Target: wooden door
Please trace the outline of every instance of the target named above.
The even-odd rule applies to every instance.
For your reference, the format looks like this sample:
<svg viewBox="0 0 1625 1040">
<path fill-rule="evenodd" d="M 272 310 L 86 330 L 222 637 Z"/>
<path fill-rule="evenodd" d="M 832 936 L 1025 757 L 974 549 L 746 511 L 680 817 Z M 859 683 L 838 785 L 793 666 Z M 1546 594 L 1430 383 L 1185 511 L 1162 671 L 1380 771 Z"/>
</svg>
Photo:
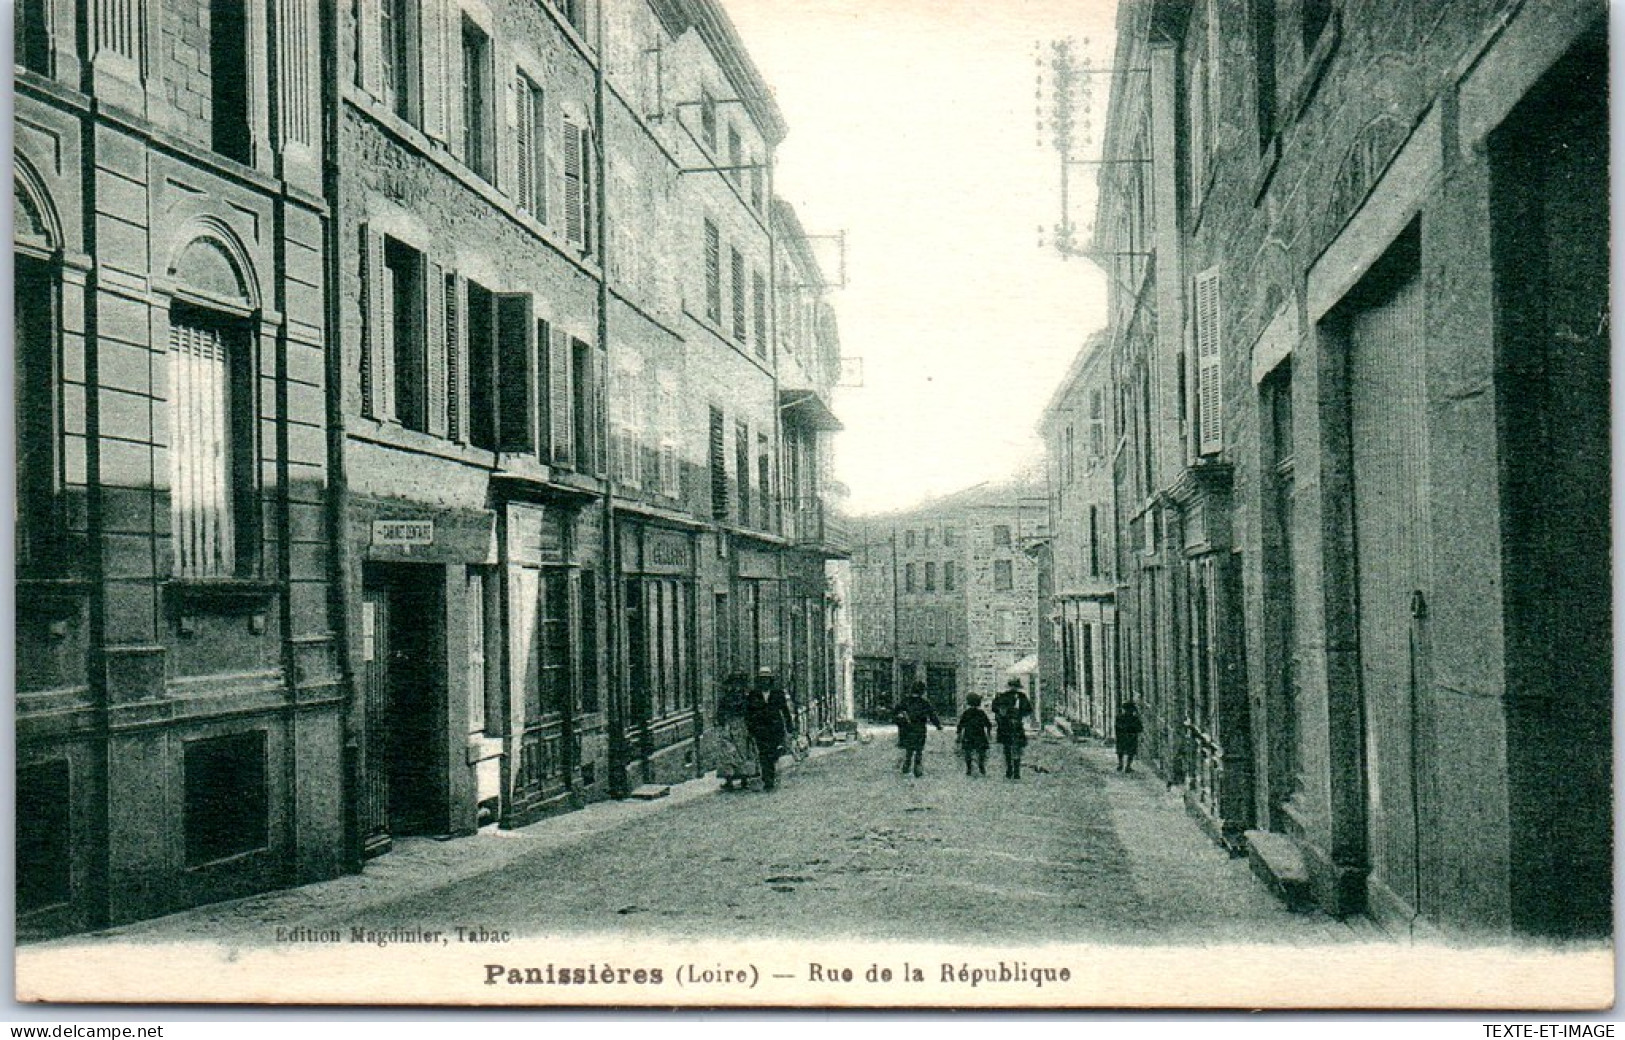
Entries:
<svg viewBox="0 0 1625 1040">
<path fill-rule="evenodd" d="M 1349 321 L 1349 370 L 1354 529 L 1356 539 L 1359 654 L 1366 748 L 1367 828 L 1374 908 L 1415 916 L 1421 908 L 1418 830 L 1420 812 L 1418 677 L 1425 673 L 1416 622 L 1426 586 L 1425 549 L 1427 541 L 1424 366 L 1420 282 L 1411 256 L 1390 257 L 1371 274 Z"/>
</svg>

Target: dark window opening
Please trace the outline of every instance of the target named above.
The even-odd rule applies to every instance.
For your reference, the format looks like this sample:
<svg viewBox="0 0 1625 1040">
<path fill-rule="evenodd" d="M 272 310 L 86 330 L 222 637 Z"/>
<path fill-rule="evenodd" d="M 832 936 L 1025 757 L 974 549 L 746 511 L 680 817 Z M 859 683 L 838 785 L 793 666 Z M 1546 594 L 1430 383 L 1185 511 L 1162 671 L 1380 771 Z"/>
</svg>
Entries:
<svg viewBox="0 0 1625 1040">
<path fill-rule="evenodd" d="M 267 847 L 268 841 L 268 805 L 265 731 L 257 731 L 187 742 L 184 753 L 184 818 L 186 865 L 196 866 Z"/>
<path fill-rule="evenodd" d="M 1277 121 L 1276 23 L 1275 0 L 1252 0 L 1252 24 L 1254 43 L 1255 89 L 1259 143 L 1261 148 L 1267 146 L 1275 133 Z"/>
<path fill-rule="evenodd" d="M 428 430 L 428 375 L 424 321 L 425 308 L 423 277 L 424 266 L 421 254 L 393 240 L 386 239 L 384 249 L 385 307 L 390 316 L 387 322 L 387 331 L 392 337 L 396 418 L 406 428 L 421 431 Z"/>
<path fill-rule="evenodd" d="M 489 39 L 474 23 L 465 17 L 462 24 L 462 37 L 464 121 L 464 161 L 473 172 L 487 180 L 491 179 L 491 155 L 492 149 L 489 45 Z"/>
<path fill-rule="evenodd" d="M 736 482 L 738 498 L 738 522 L 742 525 L 749 525 L 751 521 L 750 443 L 749 425 L 743 422 L 737 422 L 735 433 L 735 446 Z"/>
<path fill-rule="evenodd" d="M 18 569 L 25 574 L 58 573 L 67 568 L 60 537 L 59 505 L 58 386 L 56 355 L 55 279 L 49 266 L 32 258 L 17 256 L 14 271 L 14 341 L 16 349 L 17 524 L 16 543 Z"/>
<path fill-rule="evenodd" d="M 247 52 L 245 4 L 240 0 L 210 0 L 210 41 L 211 145 L 214 151 L 229 158 L 246 163 L 251 160 L 251 140 L 249 118 L 248 78 L 242 71 L 247 68 Z"/>
<path fill-rule="evenodd" d="M 48 14 L 49 0 L 18 0 L 15 9 L 15 62 L 29 71 L 49 76 L 51 61 Z"/>
</svg>

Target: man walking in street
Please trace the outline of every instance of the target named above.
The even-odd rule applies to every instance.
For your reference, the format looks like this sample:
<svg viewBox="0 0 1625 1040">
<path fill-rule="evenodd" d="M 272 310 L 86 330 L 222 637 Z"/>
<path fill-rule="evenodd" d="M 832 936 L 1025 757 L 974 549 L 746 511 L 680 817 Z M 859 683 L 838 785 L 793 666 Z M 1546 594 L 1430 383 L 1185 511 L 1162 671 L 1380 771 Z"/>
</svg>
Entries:
<svg viewBox="0 0 1625 1040">
<path fill-rule="evenodd" d="M 770 792 L 776 785 L 776 765 L 794 725 L 787 695 L 777 684 L 774 670 L 765 667 L 760 669 L 747 705 L 747 724 L 758 751 L 763 789 Z"/>
<path fill-rule="evenodd" d="M 995 697 L 992 704 L 996 725 L 996 738 L 1003 748 L 1006 766 L 1006 779 L 1020 779 L 1021 760 L 1027 740 L 1024 719 L 1033 714 L 1032 702 L 1025 692 L 1019 679 L 1012 677 L 1009 681 L 1007 688 Z"/>
</svg>

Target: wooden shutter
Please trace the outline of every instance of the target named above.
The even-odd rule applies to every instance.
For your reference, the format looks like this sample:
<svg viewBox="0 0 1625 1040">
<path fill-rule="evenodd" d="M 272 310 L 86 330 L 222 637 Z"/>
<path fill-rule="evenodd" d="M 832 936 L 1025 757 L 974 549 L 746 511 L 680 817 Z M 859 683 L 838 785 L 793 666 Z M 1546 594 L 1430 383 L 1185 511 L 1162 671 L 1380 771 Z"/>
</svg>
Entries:
<svg viewBox="0 0 1625 1040">
<path fill-rule="evenodd" d="M 728 511 L 724 425 L 724 417 L 721 410 L 713 406 L 710 410 L 710 420 L 708 454 L 710 474 L 712 514 L 715 519 L 726 519 Z"/>
<path fill-rule="evenodd" d="M 536 175 L 533 152 L 534 142 L 534 130 L 532 90 L 526 77 L 522 73 L 515 78 L 513 87 L 514 101 L 514 121 L 516 172 L 516 185 L 515 196 L 521 209 L 534 213 L 532 184 Z"/>
<path fill-rule="evenodd" d="M 534 375 L 532 369 L 536 352 L 532 297 L 525 293 L 503 293 L 496 296 L 499 380 L 498 385 L 498 446 L 501 451 L 519 453 L 536 453 L 536 443 L 532 420 L 535 410 L 533 397 Z"/>
<path fill-rule="evenodd" d="M 707 219 L 704 224 L 704 260 L 706 303 L 706 315 L 711 321 L 721 323 L 721 293 L 720 236 L 717 226 Z"/>
<path fill-rule="evenodd" d="M 766 286 L 760 271 L 755 271 L 753 275 L 752 282 L 754 313 L 754 332 L 756 353 L 763 358 L 767 357 Z"/>
<path fill-rule="evenodd" d="M 1220 275 L 1216 267 L 1195 276 L 1197 389 L 1199 453 L 1208 454 L 1220 451 L 1223 447 L 1222 412 L 1222 356 L 1220 338 Z"/>
<path fill-rule="evenodd" d="M 550 331 L 551 341 L 549 351 L 549 387 L 553 461 L 568 464 L 573 461 L 573 423 L 570 337 L 562 330 L 553 327 Z"/>
<path fill-rule="evenodd" d="M 446 83 L 446 44 L 445 40 L 446 10 L 445 0 L 420 0 L 416 5 L 420 22 L 420 59 L 422 94 L 422 128 L 426 135 L 436 140 L 444 140 L 446 135 L 445 103 Z"/>
<path fill-rule="evenodd" d="M 383 76 L 382 61 L 382 42 L 379 37 L 382 13 L 379 0 L 359 0 L 356 6 L 356 58 L 355 81 L 363 90 L 375 96 L 379 96 Z"/>
<path fill-rule="evenodd" d="M 393 416 L 393 312 L 390 296 L 390 279 L 384 265 L 384 238 L 368 223 L 361 228 L 362 251 L 361 270 L 364 327 L 361 363 L 361 409 L 363 416 L 386 421 Z"/>
<path fill-rule="evenodd" d="M 456 274 L 448 272 L 444 277 L 442 312 L 444 328 L 443 337 L 445 353 L 446 385 L 446 436 L 455 441 L 465 441 L 468 427 L 465 408 L 467 397 L 467 373 L 466 324 L 463 319 L 464 308 L 463 289 L 464 283 Z"/>
<path fill-rule="evenodd" d="M 424 265 L 423 292 L 425 303 L 426 403 L 427 432 L 439 438 L 448 435 L 449 389 L 447 327 L 444 313 L 445 301 L 443 268 L 438 264 L 426 261 Z"/>
<path fill-rule="evenodd" d="M 746 280 L 744 259 L 738 248 L 732 248 L 730 260 L 732 319 L 732 333 L 735 340 L 740 343 L 744 343 L 747 335 L 746 324 Z"/>
<path fill-rule="evenodd" d="M 578 244 L 584 243 L 585 220 L 582 169 L 582 136 L 578 126 L 569 117 L 561 119 L 564 175 L 563 196 L 563 214 L 565 235 L 568 241 Z"/>
<path fill-rule="evenodd" d="M 442 101 L 444 116 L 444 141 L 453 156 L 462 157 L 464 138 L 464 101 L 462 29 L 462 15 L 453 0 L 426 0 L 432 5 L 440 6 L 443 12 Z"/>
</svg>

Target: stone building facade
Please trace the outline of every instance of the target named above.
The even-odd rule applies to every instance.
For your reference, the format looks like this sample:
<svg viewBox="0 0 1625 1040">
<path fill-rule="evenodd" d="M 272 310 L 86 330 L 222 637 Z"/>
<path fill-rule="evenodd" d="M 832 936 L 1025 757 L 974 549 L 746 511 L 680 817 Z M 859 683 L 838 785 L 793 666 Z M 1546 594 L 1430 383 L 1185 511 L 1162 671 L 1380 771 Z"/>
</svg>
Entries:
<svg viewBox="0 0 1625 1040">
<path fill-rule="evenodd" d="M 1398 933 L 1605 935 L 1611 918 L 1611 667 L 1609 525 L 1607 82 L 1606 9 L 1599 3 L 1297 4 L 1205 2 L 1123 4 L 1096 239 L 1116 286 L 1112 311 L 1123 695 L 1146 700 L 1151 757 L 1219 836 L 1238 842 L 1289 891 L 1337 913 L 1365 912 Z"/>
<path fill-rule="evenodd" d="M 353 869 L 406 834 L 467 834 L 488 821 L 516 827 L 547 813 L 708 770 L 715 687 L 729 672 L 774 669 L 814 729 L 849 715 L 829 570 L 843 556 L 825 469 L 840 348 L 826 281 L 792 209 L 772 194 L 773 148 L 787 131 L 768 88 L 715 0 L 362 0 L 358 4 L 27 0 L 18 7 L 16 184 L 19 372 L 21 415 L 18 617 L 20 900 L 24 932 L 77 930 Z"/>
<path fill-rule="evenodd" d="M 1044 692 L 1037 668 L 1040 617 L 1038 549 L 1047 539 L 1048 519 L 1040 487 L 1023 485 L 977 487 L 939 499 L 910 511 L 857 521 L 852 569 L 854 645 L 860 713 L 886 720 L 900 692 L 917 681 L 925 684 L 927 697 L 945 721 L 963 709 L 965 695 L 975 691 L 988 700 L 1015 674 L 1040 698 Z"/>
<path fill-rule="evenodd" d="M 1075 733 L 1109 737 L 1118 708 L 1116 606 L 1116 539 L 1111 459 L 1114 392 L 1108 338 L 1097 335 L 1080 351 L 1044 412 L 1039 429 L 1045 443 L 1051 536 L 1048 551 L 1051 587 L 1045 596 L 1046 621 L 1058 632 L 1059 658 L 1045 670 L 1052 693 L 1057 695 L 1055 713 L 1065 718 Z"/>
<path fill-rule="evenodd" d="M 383 849 L 393 831 L 466 832 L 490 818 L 511 826 L 590 800 L 705 772 L 715 689 L 725 675 L 774 669 L 815 722 L 832 713 L 825 558 L 840 553 L 799 514 L 821 515 L 820 462 L 839 350 L 815 266 L 784 287 L 779 262 L 803 235 L 788 206 L 772 197 L 772 152 L 787 128 L 721 7 L 712 2 L 603 3 L 370 0 L 349 23 L 337 212 L 356 248 L 343 253 L 345 468 L 348 484 L 352 658 L 365 707 L 360 740 L 368 848 Z M 785 320 L 790 301 L 824 319 L 805 336 Z M 428 633 L 405 644 L 380 634 L 387 618 L 394 632 Z"/>
<path fill-rule="evenodd" d="M 14 225 L 18 465 L 16 661 L 17 928 L 22 937 L 105 926 L 270 887 L 330 877 L 346 866 L 343 760 L 346 696 L 330 588 L 333 490 L 325 431 L 327 355 L 333 344 L 325 290 L 330 227 L 322 197 L 320 4 L 28 0 L 16 6 Z"/>
</svg>

